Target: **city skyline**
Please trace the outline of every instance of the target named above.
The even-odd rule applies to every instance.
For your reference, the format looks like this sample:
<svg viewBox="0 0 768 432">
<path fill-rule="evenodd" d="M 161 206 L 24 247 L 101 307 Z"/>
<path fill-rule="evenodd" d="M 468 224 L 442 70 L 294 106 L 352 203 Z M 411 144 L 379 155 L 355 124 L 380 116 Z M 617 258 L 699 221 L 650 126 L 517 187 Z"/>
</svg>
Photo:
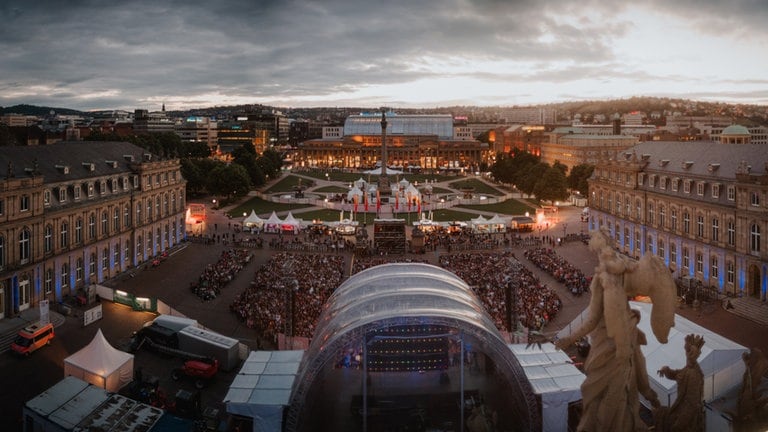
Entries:
<svg viewBox="0 0 768 432">
<path fill-rule="evenodd" d="M 290 107 L 347 106 L 387 106 L 403 108 L 472 105 L 478 106 L 521 105 L 640 96 L 674 97 L 731 103 L 768 104 L 768 81 L 761 72 L 768 68 L 764 52 L 768 42 L 768 4 L 747 0 L 729 2 L 685 0 L 671 3 L 659 1 L 618 5 L 605 1 L 513 1 L 420 1 L 358 2 L 345 0 L 317 1 L 134 2 L 104 6 L 91 2 L 26 2 L 10 0 L 0 5 L 0 48 L 5 54 L 0 72 L 0 107 L 21 104 L 60 106 L 83 110 L 143 108 L 157 110 L 163 103 L 169 110 L 241 104 L 260 104 Z"/>
</svg>

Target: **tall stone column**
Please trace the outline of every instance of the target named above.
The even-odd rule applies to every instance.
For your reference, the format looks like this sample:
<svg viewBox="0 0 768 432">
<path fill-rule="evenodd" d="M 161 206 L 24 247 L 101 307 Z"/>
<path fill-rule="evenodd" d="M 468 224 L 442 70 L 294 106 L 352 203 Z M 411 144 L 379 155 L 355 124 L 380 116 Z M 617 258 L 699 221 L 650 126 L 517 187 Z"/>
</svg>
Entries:
<svg viewBox="0 0 768 432">
<path fill-rule="evenodd" d="M 381 123 L 382 133 L 382 142 L 381 146 L 382 150 L 381 161 L 382 165 L 381 169 L 381 173 L 378 180 L 378 185 L 379 195 L 382 201 L 383 202 L 387 202 L 388 198 L 391 194 L 391 189 L 389 180 L 387 176 L 387 165 L 388 167 L 387 154 L 386 133 L 387 127 L 386 112 L 386 108 L 382 107 L 381 109 L 382 117 Z"/>
</svg>

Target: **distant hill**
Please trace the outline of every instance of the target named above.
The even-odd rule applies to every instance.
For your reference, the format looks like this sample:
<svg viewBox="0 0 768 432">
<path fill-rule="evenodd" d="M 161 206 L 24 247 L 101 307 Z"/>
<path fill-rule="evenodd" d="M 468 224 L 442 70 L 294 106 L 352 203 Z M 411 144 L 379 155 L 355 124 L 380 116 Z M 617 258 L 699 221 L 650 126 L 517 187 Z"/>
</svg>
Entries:
<svg viewBox="0 0 768 432">
<path fill-rule="evenodd" d="M 53 111 L 58 114 L 69 115 L 81 115 L 86 114 L 81 111 L 65 108 L 44 107 L 25 104 L 21 104 L 8 107 L 0 107 L 0 114 L 13 114 L 30 115 L 42 117 L 49 115 L 51 111 Z"/>
</svg>

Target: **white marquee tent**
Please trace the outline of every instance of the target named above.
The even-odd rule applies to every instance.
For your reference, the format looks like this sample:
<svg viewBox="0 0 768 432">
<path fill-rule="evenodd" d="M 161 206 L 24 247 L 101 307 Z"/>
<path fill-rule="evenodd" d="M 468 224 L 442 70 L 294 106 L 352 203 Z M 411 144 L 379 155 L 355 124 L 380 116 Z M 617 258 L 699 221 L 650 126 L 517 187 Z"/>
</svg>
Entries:
<svg viewBox="0 0 768 432">
<path fill-rule="evenodd" d="M 514 344 L 508 346 L 522 367 L 535 394 L 541 398 L 543 431 L 563 431 L 568 430 L 568 404 L 582 399 L 580 387 L 586 376 L 577 368 L 573 364 L 567 354 L 556 348 L 551 342 L 540 345 Z"/>
<path fill-rule="evenodd" d="M 264 228 L 265 232 L 279 232 L 281 228 L 283 221 L 277 216 L 275 211 L 273 211 L 268 219 L 264 223 Z"/>
<path fill-rule="evenodd" d="M 646 360 L 646 368 L 651 388 L 656 392 L 662 405 L 669 406 L 675 401 L 677 394 L 677 382 L 658 376 L 657 371 L 666 365 L 673 369 L 679 369 L 685 366 L 686 360 L 685 349 L 685 336 L 689 334 L 703 335 L 705 342 L 698 360 L 704 375 L 705 382 L 704 391 L 704 400 L 708 402 L 719 398 L 741 383 L 742 376 L 745 369 L 742 356 L 748 349 L 679 315 L 675 315 L 675 325 L 670 331 L 668 344 L 661 344 L 655 338 L 650 327 L 652 304 L 640 302 L 630 302 L 630 307 L 641 311 L 641 319 L 638 326 L 646 335 L 648 344 L 641 347 Z M 587 317 L 588 308 L 570 324 L 558 333 L 558 337 L 563 337 L 579 327 Z"/>
<path fill-rule="evenodd" d="M 253 431 L 274 431 L 282 429 L 283 410 L 290 404 L 292 388 L 304 351 L 294 350 L 290 351 L 251 351 L 239 372 L 235 377 L 224 399 L 228 413 L 253 418 Z"/>
<path fill-rule="evenodd" d="M 91 342 L 86 346 L 64 360 L 64 376 L 73 376 L 115 393 L 133 380 L 134 355 L 119 350 L 110 345 L 99 329 Z"/>
<path fill-rule="evenodd" d="M 243 220 L 243 227 L 255 227 L 260 229 L 265 224 L 265 220 L 261 218 L 256 214 L 254 210 L 252 210 L 251 214 Z"/>
<path fill-rule="evenodd" d="M 282 222 L 282 230 L 287 231 L 297 232 L 301 230 L 301 222 L 293 216 L 291 212 L 289 212 L 286 217 Z"/>
</svg>

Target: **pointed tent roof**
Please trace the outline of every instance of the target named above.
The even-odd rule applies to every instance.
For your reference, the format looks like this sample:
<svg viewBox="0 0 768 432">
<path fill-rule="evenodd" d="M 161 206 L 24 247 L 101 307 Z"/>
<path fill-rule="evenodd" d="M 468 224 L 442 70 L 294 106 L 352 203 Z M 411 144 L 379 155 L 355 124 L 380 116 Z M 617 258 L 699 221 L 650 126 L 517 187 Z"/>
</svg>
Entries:
<svg viewBox="0 0 768 432">
<path fill-rule="evenodd" d="M 366 183 L 366 182 L 362 177 L 353 183 L 356 188 L 362 188 Z"/>
<path fill-rule="evenodd" d="M 301 222 L 293 216 L 291 212 L 289 211 L 288 215 L 286 217 L 283 221 L 282 224 L 292 225 L 297 227 L 301 227 Z"/>
<path fill-rule="evenodd" d="M 405 191 L 406 194 L 409 194 L 413 196 L 421 196 L 421 192 L 412 184 L 409 184 Z"/>
<path fill-rule="evenodd" d="M 492 225 L 501 224 L 505 224 L 508 222 L 503 218 L 501 218 L 498 214 L 494 214 L 494 216 L 486 221 L 486 223 Z"/>
<path fill-rule="evenodd" d="M 71 355 L 64 360 L 65 364 L 68 363 L 82 369 L 103 377 L 107 377 L 120 368 L 127 361 L 133 359 L 134 355 L 117 349 L 110 345 L 103 334 L 100 328 L 90 343 L 80 350 Z"/>
<path fill-rule="evenodd" d="M 275 211 L 273 211 L 270 216 L 265 223 L 265 224 L 270 225 L 278 225 L 282 223 L 282 220 L 277 216 Z"/>
<path fill-rule="evenodd" d="M 348 201 L 349 200 L 353 199 L 354 196 L 362 196 L 363 194 L 362 190 L 356 186 L 355 186 L 348 192 L 347 197 Z"/>
<path fill-rule="evenodd" d="M 263 224 L 265 220 L 261 219 L 257 214 L 256 216 L 255 210 L 252 210 L 251 214 L 247 217 L 244 219 L 243 224 L 246 225 L 251 224 L 256 225 Z"/>
<path fill-rule="evenodd" d="M 480 224 L 480 225 L 484 224 L 488 224 L 488 222 L 489 220 L 484 218 L 483 215 L 480 215 L 476 218 L 474 218 L 470 220 L 470 222 L 477 225 Z"/>
</svg>

